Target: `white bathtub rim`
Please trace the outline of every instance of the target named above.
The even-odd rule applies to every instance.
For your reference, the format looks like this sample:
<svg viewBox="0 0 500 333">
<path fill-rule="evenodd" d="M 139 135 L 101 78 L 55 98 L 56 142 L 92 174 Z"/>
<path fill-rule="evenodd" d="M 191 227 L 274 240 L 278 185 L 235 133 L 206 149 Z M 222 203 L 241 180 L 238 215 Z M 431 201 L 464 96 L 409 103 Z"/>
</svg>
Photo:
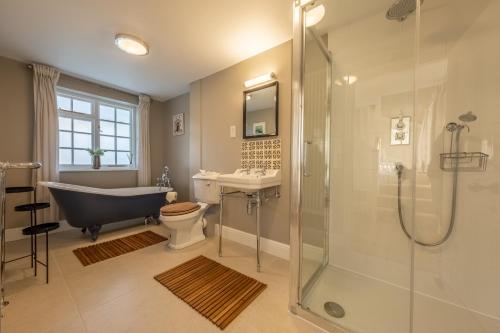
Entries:
<svg viewBox="0 0 500 333">
<path fill-rule="evenodd" d="M 38 183 L 39 185 L 51 188 L 70 191 L 92 194 L 123 197 L 143 195 L 158 193 L 164 193 L 169 192 L 173 190 L 172 188 L 152 186 L 146 187 L 117 188 L 109 189 L 90 187 L 70 184 L 55 182 L 47 182 L 43 181 Z"/>
</svg>

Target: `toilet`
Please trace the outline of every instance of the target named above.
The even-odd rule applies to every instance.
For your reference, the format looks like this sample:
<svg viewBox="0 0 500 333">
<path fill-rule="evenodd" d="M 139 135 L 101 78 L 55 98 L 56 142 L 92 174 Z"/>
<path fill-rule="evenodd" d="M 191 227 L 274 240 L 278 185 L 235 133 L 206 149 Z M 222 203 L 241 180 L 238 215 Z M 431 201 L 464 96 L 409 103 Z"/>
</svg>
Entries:
<svg viewBox="0 0 500 333">
<path fill-rule="evenodd" d="M 204 215 L 210 205 L 219 204 L 219 187 L 217 181 L 219 173 L 200 170 L 200 172 L 192 177 L 194 185 L 194 194 L 196 203 L 190 202 L 172 203 L 161 208 L 159 220 L 170 230 L 170 240 L 168 246 L 173 249 L 181 249 L 206 239 L 203 230 L 206 226 L 206 222 Z"/>
</svg>

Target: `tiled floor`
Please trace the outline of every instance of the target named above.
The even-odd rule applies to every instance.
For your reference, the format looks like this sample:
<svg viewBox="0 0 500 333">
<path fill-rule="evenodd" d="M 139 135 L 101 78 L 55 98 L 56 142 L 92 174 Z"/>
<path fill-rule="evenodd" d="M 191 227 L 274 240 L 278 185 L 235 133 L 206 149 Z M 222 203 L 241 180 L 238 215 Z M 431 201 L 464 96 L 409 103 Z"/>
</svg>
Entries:
<svg viewBox="0 0 500 333">
<path fill-rule="evenodd" d="M 176 332 L 221 332 L 218 328 L 168 291 L 152 278 L 156 274 L 162 272 L 196 256 L 202 254 L 238 271 L 253 277 L 267 284 L 268 288 L 223 331 L 228 332 L 323 332 L 288 313 L 288 262 L 266 254 L 262 255 L 262 273 L 257 273 L 255 269 L 255 253 L 253 249 L 225 240 L 223 258 L 218 258 L 215 239 L 211 239 L 182 250 L 172 251 L 163 243 L 86 267 L 82 266 L 73 254 L 72 249 L 90 244 L 88 239 L 76 229 L 51 235 L 51 259 L 50 284 L 45 285 L 43 266 L 37 279 L 33 277 L 27 260 L 7 265 L 7 277 L 6 292 L 10 305 L 6 307 L 2 325 L 2 333 L 27 332 L 43 333 L 48 332 L 74 333 L 87 332 Z M 148 229 L 165 234 L 164 226 L 140 226 L 136 225 L 103 233 L 98 241 L 109 240 Z M 8 257 L 20 255 L 27 249 L 28 241 L 11 242 L 7 246 Z"/>
</svg>

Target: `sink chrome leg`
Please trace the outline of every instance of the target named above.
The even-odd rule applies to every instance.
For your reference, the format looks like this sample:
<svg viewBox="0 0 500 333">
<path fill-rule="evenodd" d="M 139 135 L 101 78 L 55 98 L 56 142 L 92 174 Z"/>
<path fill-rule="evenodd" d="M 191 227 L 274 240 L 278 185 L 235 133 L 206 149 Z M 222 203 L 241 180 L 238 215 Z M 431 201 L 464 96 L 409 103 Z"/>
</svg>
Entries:
<svg viewBox="0 0 500 333">
<path fill-rule="evenodd" d="M 257 191 L 256 194 L 256 242 L 257 242 L 256 246 L 257 250 L 256 249 L 257 268 L 257 272 L 260 272 L 260 210 L 261 204 L 260 191 Z"/>
<path fill-rule="evenodd" d="M 222 257 L 222 236 L 223 216 L 223 207 L 224 191 L 224 187 L 222 186 L 220 186 L 220 203 L 219 222 L 219 233 L 218 252 L 218 256 L 221 257 Z"/>
</svg>

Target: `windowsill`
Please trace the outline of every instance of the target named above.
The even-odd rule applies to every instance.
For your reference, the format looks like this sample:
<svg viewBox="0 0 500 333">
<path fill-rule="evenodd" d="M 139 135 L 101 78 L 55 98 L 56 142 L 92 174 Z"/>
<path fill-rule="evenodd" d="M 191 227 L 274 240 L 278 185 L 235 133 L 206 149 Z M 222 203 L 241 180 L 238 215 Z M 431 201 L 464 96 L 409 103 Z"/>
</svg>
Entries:
<svg viewBox="0 0 500 333">
<path fill-rule="evenodd" d="M 105 172 L 112 171 L 110 172 L 123 171 L 138 171 L 138 169 L 133 167 L 101 167 L 100 169 L 86 168 L 67 168 L 59 169 L 60 174 L 61 173 L 72 172 Z"/>
</svg>

